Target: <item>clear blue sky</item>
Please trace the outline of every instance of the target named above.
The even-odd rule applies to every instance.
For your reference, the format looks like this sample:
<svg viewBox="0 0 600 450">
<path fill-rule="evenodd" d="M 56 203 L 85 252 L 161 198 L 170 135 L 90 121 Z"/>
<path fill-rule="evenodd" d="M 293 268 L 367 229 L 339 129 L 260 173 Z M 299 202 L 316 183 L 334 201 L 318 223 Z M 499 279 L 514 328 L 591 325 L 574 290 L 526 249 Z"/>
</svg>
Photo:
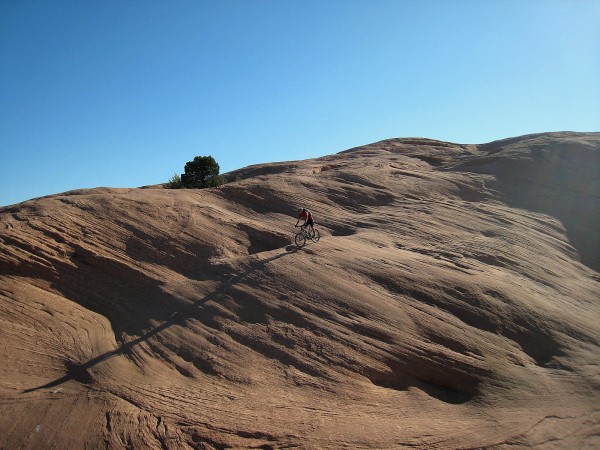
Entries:
<svg viewBox="0 0 600 450">
<path fill-rule="evenodd" d="M 600 131 L 600 1 L 575 0 L 453 0 L 436 1 L 418 0 L 217 0 L 211 1 L 97 0 L 0 0 L 0 206 L 67 190 L 102 186 L 133 187 L 164 182 L 197 155 L 213 155 L 224 172 L 256 163 L 311 158 L 392 137 L 420 136 L 463 143 L 480 143 L 528 133 L 559 130 Z"/>
</svg>

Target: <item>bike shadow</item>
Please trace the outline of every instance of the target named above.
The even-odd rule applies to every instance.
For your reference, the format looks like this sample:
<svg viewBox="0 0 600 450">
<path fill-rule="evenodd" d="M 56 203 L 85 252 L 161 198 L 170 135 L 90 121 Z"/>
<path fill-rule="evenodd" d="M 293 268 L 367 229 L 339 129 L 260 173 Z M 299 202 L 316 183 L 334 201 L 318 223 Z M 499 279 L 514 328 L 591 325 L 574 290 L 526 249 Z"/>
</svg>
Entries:
<svg viewBox="0 0 600 450">
<path fill-rule="evenodd" d="M 94 376 L 89 370 L 98 364 L 117 356 L 126 355 L 132 352 L 133 348 L 177 324 L 185 325 L 186 321 L 191 318 L 199 319 L 198 311 L 199 307 L 212 300 L 217 300 L 226 292 L 228 288 L 243 281 L 254 273 L 263 269 L 270 263 L 284 257 L 297 253 L 300 249 L 293 245 L 287 245 L 283 251 L 264 259 L 253 259 L 246 270 L 222 282 L 220 286 L 200 299 L 177 311 L 172 312 L 170 316 L 161 324 L 151 329 L 135 339 L 122 344 L 115 349 L 107 352 L 81 363 L 69 360 L 65 361 L 66 375 L 39 386 L 22 390 L 23 394 L 56 387 L 72 380 L 83 384 L 90 385 L 94 383 Z"/>
</svg>

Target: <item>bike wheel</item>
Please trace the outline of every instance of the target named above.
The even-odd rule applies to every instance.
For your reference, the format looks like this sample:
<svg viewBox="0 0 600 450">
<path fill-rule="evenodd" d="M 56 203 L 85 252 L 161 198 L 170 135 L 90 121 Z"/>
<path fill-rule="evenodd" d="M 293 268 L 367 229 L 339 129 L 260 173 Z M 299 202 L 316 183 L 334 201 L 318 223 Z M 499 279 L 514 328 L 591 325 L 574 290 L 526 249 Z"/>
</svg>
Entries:
<svg viewBox="0 0 600 450">
<path fill-rule="evenodd" d="M 295 241 L 296 245 L 300 248 L 304 246 L 306 243 L 306 238 L 303 232 L 298 232 L 295 237 Z"/>
<path fill-rule="evenodd" d="M 316 243 L 317 242 L 320 240 L 320 234 L 318 230 L 318 229 L 315 228 L 313 234 L 312 232 L 311 240 Z"/>
</svg>

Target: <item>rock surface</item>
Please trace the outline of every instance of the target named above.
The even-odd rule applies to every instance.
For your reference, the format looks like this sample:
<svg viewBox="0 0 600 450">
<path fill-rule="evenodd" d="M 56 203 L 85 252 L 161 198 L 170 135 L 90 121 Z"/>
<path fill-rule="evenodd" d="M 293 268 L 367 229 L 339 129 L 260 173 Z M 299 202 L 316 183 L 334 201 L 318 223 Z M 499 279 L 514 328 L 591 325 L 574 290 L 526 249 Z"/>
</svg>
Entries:
<svg viewBox="0 0 600 450">
<path fill-rule="evenodd" d="M 0 448 L 480 448 L 598 448 L 600 444 L 600 133 L 551 133 L 518 137 L 482 145 L 462 145 L 423 139 L 391 139 L 318 159 L 253 166 L 234 172 L 244 180 L 208 190 L 124 189 L 91 189 L 51 196 L 0 209 Z M 299 205 L 312 209 L 322 240 L 299 249 L 293 245 L 295 214 Z"/>
</svg>

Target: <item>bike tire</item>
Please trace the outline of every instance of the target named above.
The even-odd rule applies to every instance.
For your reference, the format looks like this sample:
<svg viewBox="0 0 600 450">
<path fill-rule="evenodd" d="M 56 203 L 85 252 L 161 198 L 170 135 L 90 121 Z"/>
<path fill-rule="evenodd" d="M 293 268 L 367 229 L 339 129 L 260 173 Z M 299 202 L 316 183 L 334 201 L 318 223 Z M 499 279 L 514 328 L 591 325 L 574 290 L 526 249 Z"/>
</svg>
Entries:
<svg viewBox="0 0 600 450">
<path fill-rule="evenodd" d="M 314 232 L 312 233 L 311 240 L 316 243 L 320 240 L 320 234 L 318 230 L 319 229 L 314 229 Z"/>
<path fill-rule="evenodd" d="M 295 243 L 299 249 L 300 248 L 303 247 L 306 243 L 306 237 L 304 233 L 302 232 L 300 232 L 296 234 L 295 239 Z"/>
</svg>

